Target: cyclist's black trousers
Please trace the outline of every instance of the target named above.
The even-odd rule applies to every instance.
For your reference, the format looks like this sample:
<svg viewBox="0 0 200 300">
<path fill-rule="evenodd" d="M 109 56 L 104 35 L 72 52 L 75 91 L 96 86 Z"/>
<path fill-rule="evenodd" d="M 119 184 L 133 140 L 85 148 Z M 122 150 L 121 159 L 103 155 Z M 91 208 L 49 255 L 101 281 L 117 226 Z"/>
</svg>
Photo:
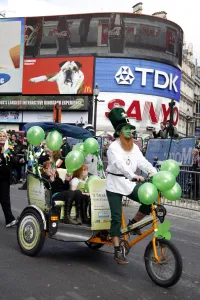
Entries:
<svg viewBox="0 0 200 300">
<path fill-rule="evenodd" d="M 120 236 L 121 234 L 121 229 L 122 209 L 122 199 L 123 195 L 116 193 L 108 191 L 106 191 L 108 200 L 109 202 L 111 213 L 111 222 L 110 235 L 113 236 Z M 138 190 L 141 184 L 137 184 L 132 193 L 129 195 L 127 197 L 132 200 L 138 202 L 140 202 L 138 196 Z M 142 205 L 139 208 L 139 212 L 144 213 L 142 214 L 149 215 L 151 212 L 151 205 L 140 204 Z"/>
</svg>

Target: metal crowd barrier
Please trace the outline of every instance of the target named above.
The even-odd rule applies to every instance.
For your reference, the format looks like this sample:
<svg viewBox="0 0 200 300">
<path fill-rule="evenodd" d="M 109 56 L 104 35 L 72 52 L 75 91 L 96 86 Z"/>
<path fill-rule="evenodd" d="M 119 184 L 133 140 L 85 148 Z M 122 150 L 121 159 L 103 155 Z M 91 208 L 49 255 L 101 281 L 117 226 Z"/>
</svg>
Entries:
<svg viewBox="0 0 200 300">
<path fill-rule="evenodd" d="M 173 201 L 169 201 L 164 198 L 162 198 L 162 200 L 163 204 L 177 207 L 182 208 L 198 211 L 200 212 L 200 169 L 198 173 L 198 171 L 192 171 L 188 168 L 186 169 L 182 169 L 180 172 L 179 176 L 177 177 L 177 181 L 180 185 L 182 189 L 182 195 L 180 199 L 181 200 Z"/>
</svg>

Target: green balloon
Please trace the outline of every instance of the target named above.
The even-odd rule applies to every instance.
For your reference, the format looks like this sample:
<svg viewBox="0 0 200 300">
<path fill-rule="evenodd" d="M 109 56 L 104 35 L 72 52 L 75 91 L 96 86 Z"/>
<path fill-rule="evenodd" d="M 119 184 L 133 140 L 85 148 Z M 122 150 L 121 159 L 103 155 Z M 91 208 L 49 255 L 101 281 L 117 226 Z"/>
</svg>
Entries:
<svg viewBox="0 0 200 300">
<path fill-rule="evenodd" d="M 181 196 L 182 192 L 180 185 L 176 182 L 172 189 L 165 191 L 162 192 L 163 196 L 168 200 L 175 201 L 175 200 L 179 200 Z"/>
<path fill-rule="evenodd" d="M 87 154 L 85 151 L 84 143 L 77 143 L 77 144 L 73 146 L 73 150 L 77 150 L 81 152 L 85 157 Z"/>
<path fill-rule="evenodd" d="M 100 177 L 96 175 L 91 175 L 93 176 L 90 176 L 87 180 L 85 184 L 85 191 L 88 192 L 89 192 L 89 183 L 93 180 L 98 179 L 102 179 Z"/>
<path fill-rule="evenodd" d="M 70 151 L 67 155 L 65 159 L 65 165 L 67 170 L 69 170 L 69 172 L 72 172 L 77 170 L 82 166 L 84 161 L 84 157 L 82 153 L 81 152 L 77 150 L 72 150 L 74 151 Z"/>
<path fill-rule="evenodd" d="M 45 137 L 45 133 L 43 129 L 41 127 L 37 126 L 34 126 L 30 128 L 27 132 L 27 138 L 28 142 L 32 145 L 36 145 L 34 146 L 41 144 Z"/>
<path fill-rule="evenodd" d="M 146 182 L 139 187 L 138 192 L 138 197 L 141 203 L 146 204 L 144 205 L 149 205 L 155 202 L 157 202 L 156 201 L 158 197 L 158 193 L 157 189 L 152 183 Z"/>
<path fill-rule="evenodd" d="M 163 191 L 171 189 L 175 184 L 176 183 L 176 179 L 174 175 L 170 172 L 166 171 L 159 171 L 158 173 L 153 176 L 153 178 L 152 182 L 156 187 L 158 190 Z"/>
<path fill-rule="evenodd" d="M 84 148 L 86 153 L 88 154 L 91 153 L 89 154 L 94 154 L 98 151 L 99 147 L 99 145 L 96 139 L 92 138 L 87 138 L 84 142 Z"/>
<path fill-rule="evenodd" d="M 170 159 L 165 161 L 164 161 L 161 166 L 161 169 L 159 170 L 163 171 L 167 171 L 171 172 L 176 178 L 179 174 L 180 170 L 179 164 L 174 160 Z"/>
<path fill-rule="evenodd" d="M 53 151 L 56 151 L 60 149 L 62 145 L 63 141 L 62 140 L 62 136 L 57 130 L 53 130 L 53 131 L 49 133 L 46 139 L 46 144 L 49 149 Z"/>
</svg>

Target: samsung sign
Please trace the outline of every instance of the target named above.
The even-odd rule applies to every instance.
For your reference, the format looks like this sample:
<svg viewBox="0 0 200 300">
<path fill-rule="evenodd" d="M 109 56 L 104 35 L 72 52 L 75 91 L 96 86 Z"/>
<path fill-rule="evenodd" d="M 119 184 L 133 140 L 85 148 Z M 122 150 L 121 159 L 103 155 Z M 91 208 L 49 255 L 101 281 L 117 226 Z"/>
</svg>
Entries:
<svg viewBox="0 0 200 300">
<path fill-rule="evenodd" d="M 145 94 L 159 96 L 169 98 L 178 101 L 180 100 L 180 94 L 181 72 L 180 70 L 172 66 L 156 62 L 143 60 L 134 59 L 108 58 L 96 58 L 95 79 L 95 83 L 97 83 L 101 92 L 113 92 L 128 93 Z"/>
</svg>

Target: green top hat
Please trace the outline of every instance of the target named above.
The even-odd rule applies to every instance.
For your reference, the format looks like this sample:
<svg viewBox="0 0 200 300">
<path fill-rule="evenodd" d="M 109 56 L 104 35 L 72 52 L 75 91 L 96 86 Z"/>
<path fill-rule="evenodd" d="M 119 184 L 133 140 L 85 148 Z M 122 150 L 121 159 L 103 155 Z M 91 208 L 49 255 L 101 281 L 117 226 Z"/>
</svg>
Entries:
<svg viewBox="0 0 200 300">
<path fill-rule="evenodd" d="M 130 128 L 134 130 L 136 129 L 136 127 L 130 124 L 129 120 L 124 109 L 120 107 L 115 107 L 109 112 L 108 117 L 112 124 L 112 127 L 113 125 L 115 131 L 114 136 L 115 138 L 119 137 L 119 136 L 118 132 L 120 132 L 121 128 L 126 125 L 130 125 Z"/>
</svg>

